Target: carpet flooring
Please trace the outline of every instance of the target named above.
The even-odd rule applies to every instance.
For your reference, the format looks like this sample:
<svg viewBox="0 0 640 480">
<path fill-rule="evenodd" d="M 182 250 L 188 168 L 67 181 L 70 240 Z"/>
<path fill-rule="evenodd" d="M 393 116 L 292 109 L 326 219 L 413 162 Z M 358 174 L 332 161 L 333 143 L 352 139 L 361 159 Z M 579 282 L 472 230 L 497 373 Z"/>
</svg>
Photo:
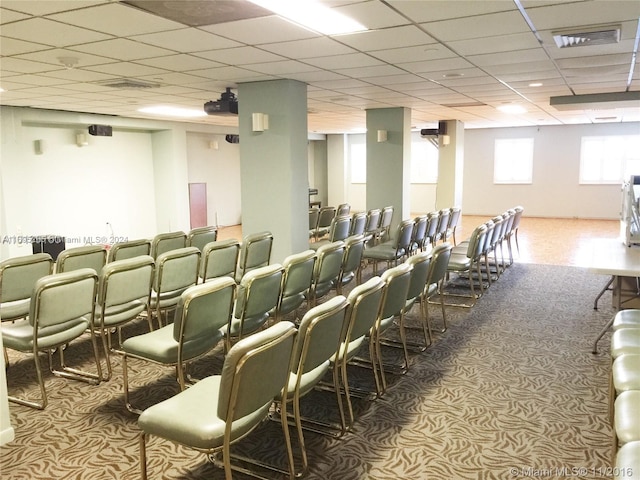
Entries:
<svg viewBox="0 0 640 480">
<path fill-rule="evenodd" d="M 449 330 L 436 333 L 434 344 L 424 352 L 411 354 L 410 370 L 405 376 L 389 376 L 389 390 L 378 401 L 355 400 L 356 421 L 353 432 L 336 439 L 308 432 L 306 438 L 310 466 L 309 479 L 352 480 L 431 479 L 606 478 L 611 456 L 611 432 L 607 415 L 609 334 L 602 339 L 598 356 L 591 353 L 592 340 L 613 313 L 609 294 L 600 300 L 598 311 L 593 310 L 593 300 L 607 280 L 577 267 L 515 263 L 494 283 L 472 309 L 448 308 Z M 11 404 L 11 421 L 17 435 L 14 441 L 0 448 L 0 477 L 15 480 L 46 479 L 91 480 L 139 478 L 136 416 L 124 409 L 121 363 L 115 358 L 113 379 L 94 386 L 44 375 L 50 404 L 43 412 Z M 209 463 L 204 455 L 153 437 L 148 446 L 149 479 L 223 479 L 224 473 Z M 130 378 L 133 383 L 132 401 L 144 408 L 177 392 L 172 370 L 132 360 Z M 240 449 L 276 461 L 283 461 L 281 432 L 276 422 L 268 422 L 246 439 Z M 37 394 L 33 363 L 29 356 L 10 352 L 11 366 L 6 374 L 10 393 Z M 333 398 L 329 392 L 315 392 L 305 400 L 308 412 L 330 411 Z M 198 363 L 195 374 L 217 374 L 221 365 L 221 352 L 216 351 Z M 87 363 L 90 342 L 82 341 L 68 347 L 68 364 Z M 353 368 L 353 382 L 367 382 L 370 372 Z M 435 327 L 442 324 L 438 306 L 429 306 Z M 128 327 L 127 334 L 144 333 L 146 322 Z M 409 314 L 408 323 L 416 322 L 417 306 Z"/>
</svg>

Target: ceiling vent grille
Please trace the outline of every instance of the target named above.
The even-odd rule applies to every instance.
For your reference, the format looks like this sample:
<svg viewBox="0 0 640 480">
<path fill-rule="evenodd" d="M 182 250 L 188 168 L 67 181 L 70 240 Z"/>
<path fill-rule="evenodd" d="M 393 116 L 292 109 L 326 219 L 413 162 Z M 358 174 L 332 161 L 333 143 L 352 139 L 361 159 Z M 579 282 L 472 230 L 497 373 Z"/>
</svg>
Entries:
<svg viewBox="0 0 640 480">
<path fill-rule="evenodd" d="M 553 38 L 558 48 L 565 48 L 583 46 L 600 45 L 618 43 L 620 40 L 620 35 L 621 29 L 620 25 L 611 25 L 607 26 L 601 26 L 588 28 L 584 28 L 579 30 L 553 32 Z"/>
<path fill-rule="evenodd" d="M 161 86 L 160 84 L 156 83 L 148 82 L 140 80 L 136 80 L 123 78 L 95 82 L 100 85 L 113 88 L 122 89 L 140 89 L 157 88 Z"/>
</svg>

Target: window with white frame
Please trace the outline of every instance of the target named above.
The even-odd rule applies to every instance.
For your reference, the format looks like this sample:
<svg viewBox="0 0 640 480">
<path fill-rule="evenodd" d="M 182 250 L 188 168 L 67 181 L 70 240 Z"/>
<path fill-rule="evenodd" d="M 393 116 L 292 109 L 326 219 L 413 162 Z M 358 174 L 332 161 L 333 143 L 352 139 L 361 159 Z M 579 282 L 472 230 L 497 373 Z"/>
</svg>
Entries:
<svg viewBox="0 0 640 480">
<path fill-rule="evenodd" d="M 610 136 L 592 136 L 582 137 L 581 143 L 580 166 L 579 183 L 584 184 L 619 184 L 628 179 L 630 175 L 640 175 L 640 135 L 612 135 Z"/>
<path fill-rule="evenodd" d="M 495 139 L 494 164 L 494 184 L 528 184 L 532 183 L 533 157 L 534 138 L 510 138 L 508 139 Z"/>
<path fill-rule="evenodd" d="M 411 169 L 410 178 L 411 183 L 437 183 L 438 177 L 438 148 L 429 141 L 422 139 L 411 144 Z"/>
</svg>

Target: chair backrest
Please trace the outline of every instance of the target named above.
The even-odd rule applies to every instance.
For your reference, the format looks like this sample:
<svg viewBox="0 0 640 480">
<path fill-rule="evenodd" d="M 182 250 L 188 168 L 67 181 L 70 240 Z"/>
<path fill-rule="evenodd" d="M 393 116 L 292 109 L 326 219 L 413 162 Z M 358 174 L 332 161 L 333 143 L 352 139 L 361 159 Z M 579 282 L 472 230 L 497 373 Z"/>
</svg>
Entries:
<svg viewBox="0 0 640 480">
<path fill-rule="evenodd" d="M 324 303 L 308 310 L 303 317 L 298 327 L 298 336 L 293 356 L 294 369 L 291 371 L 296 374 L 296 388 L 299 389 L 301 383 L 306 383 L 305 374 L 312 378 L 316 385 L 322 378 L 317 369 L 324 365 L 324 371 L 328 371 L 332 357 L 338 352 L 343 333 L 343 329 L 348 304 L 344 296 L 339 295 Z"/>
<path fill-rule="evenodd" d="M 186 246 L 195 246 L 202 252 L 205 246 L 209 243 L 217 240 L 217 228 L 213 226 L 206 226 L 192 229 L 187 233 Z"/>
<path fill-rule="evenodd" d="M 196 284 L 198 279 L 199 264 L 201 253 L 196 247 L 183 247 L 185 248 L 176 249 L 160 254 L 156 259 L 156 265 L 153 288 L 158 294 L 184 289 Z"/>
<path fill-rule="evenodd" d="M 466 256 L 471 259 L 477 259 L 483 252 L 485 240 L 487 233 L 487 224 L 480 224 L 474 229 L 469 238 L 469 243 L 467 249 Z"/>
<path fill-rule="evenodd" d="M 365 246 L 365 239 L 363 235 L 356 235 L 346 238 L 344 244 L 344 249 L 341 269 L 340 274 L 340 280 L 343 285 L 347 283 L 355 277 L 355 273 L 360 267 Z"/>
<path fill-rule="evenodd" d="M 353 342 L 357 340 L 361 340 L 368 335 L 375 324 L 380 311 L 385 283 L 378 276 L 374 276 L 365 282 L 353 288 L 347 298 L 348 304 L 345 339 L 345 343 Z"/>
<path fill-rule="evenodd" d="M 324 228 L 330 226 L 333 219 L 336 215 L 336 208 L 331 206 L 320 207 L 319 216 L 317 226 L 319 228 Z"/>
<path fill-rule="evenodd" d="M 61 273 L 75 270 L 83 268 L 91 268 L 99 274 L 107 261 L 107 251 L 104 245 L 88 245 L 86 246 L 76 247 L 63 250 L 57 257 L 56 266 L 56 272 Z"/>
<path fill-rule="evenodd" d="M 408 290 L 410 284 L 412 269 L 412 265 L 407 263 L 403 263 L 394 267 L 385 270 L 381 276 L 382 281 L 385 282 L 384 295 L 381 310 L 380 319 L 386 319 L 397 315 L 405 308 Z"/>
<path fill-rule="evenodd" d="M 201 280 L 204 282 L 212 278 L 227 276 L 235 279 L 239 256 L 240 248 L 240 244 L 238 240 L 234 239 L 228 239 L 210 242 L 205 245 L 202 251 L 200 274 Z"/>
<path fill-rule="evenodd" d="M 437 230 L 436 234 L 436 238 L 439 240 L 445 238 L 448 226 L 450 211 L 449 209 L 441 209 L 439 212 L 439 217 Z"/>
<path fill-rule="evenodd" d="M 448 226 L 447 230 L 449 235 L 453 234 L 453 233 L 459 224 L 462 214 L 460 207 L 450 207 L 450 213 L 448 222 Z"/>
<path fill-rule="evenodd" d="M 388 231 L 392 221 L 394 209 L 393 206 L 387 206 L 382 209 L 381 214 L 379 229 Z"/>
<path fill-rule="evenodd" d="M 429 271 L 426 283 L 427 285 L 438 284 L 445 280 L 447 273 L 447 269 L 453 246 L 448 241 L 435 247 L 431 252 L 432 258 L 429 267 Z"/>
<path fill-rule="evenodd" d="M 365 227 L 365 233 L 374 233 L 378 228 L 380 224 L 381 210 L 379 209 L 370 209 L 367 213 L 367 219 Z"/>
<path fill-rule="evenodd" d="M 340 240 L 345 240 L 349 235 L 351 228 L 351 218 L 348 214 L 343 216 L 337 216 L 333 219 L 330 227 L 329 240 L 332 242 Z"/>
<path fill-rule="evenodd" d="M 235 308 L 235 317 L 240 318 L 255 317 L 266 314 L 277 307 L 281 295 L 282 279 L 284 272 L 283 266 L 279 264 L 274 264 L 262 267 L 259 267 L 248 272 L 242 277 L 237 293 Z"/>
<path fill-rule="evenodd" d="M 413 255 L 406 260 L 406 263 L 412 265 L 411 276 L 407 296 L 407 301 L 412 304 L 425 290 L 432 260 L 432 252 L 420 252 L 415 255 Z"/>
<path fill-rule="evenodd" d="M 349 215 L 350 213 L 351 208 L 350 204 L 346 203 L 339 204 L 336 210 L 336 216 L 340 216 Z"/>
<path fill-rule="evenodd" d="M 412 236 L 412 248 L 420 250 L 424 249 L 426 238 L 426 234 L 428 223 L 428 215 L 420 215 L 414 218 L 414 226 Z"/>
<path fill-rule="evenodd" d="M 499 243 L 501 239 L 504 226 L 504 219 L 500 214 L 499 216 L 495 216 L 491 219 L 494 225 L 493 234 L 490 242 L 491 244 L 491 248 L 495 248 L 495 246 Z"/>
<path fill-rule="evenodd" d="M 288 256 L 283 261 L 283 267 L 284 271 L 282 279 L 281 296 L 278 306 L 277 313 L 277 317 L 290 312 L 294 310 L 304 303 L 306 294 L 311 286 L 316 258 L 316 253 L 312 250 L 306 250 L 306 251 Z"/>
<path fill-rule="evenodd" d="M 350 235 L 360 235 L 365 233 L 365 229 L 367 220 L 367 212 L 358 212 L 353 214 L 352 218 Z"/>
<path fill-rule="evenodd" d="M 425 235 L 426 237 L 425 241 L 434 244 L 436 240 L 440 215 L 439 211 L 428 212 L 427 218 L 428 217 L 426 233 Z"/>
<path fill-rule="evenodd" d="M 114 261 L 105 265 L 101 271 L 99 277 L 97 303 L 105 310 L 116 305 L 123 305 L 136 300 L 140 301 L 142 309 L 148 304 L 154 276 L 155 264 L 153 259 L 149 254 L 128 259 Z"/>
<path fill-rule="evenodd" d="M 142 255 L 150 255 L 151 251 L 151 240 L 147 239 L 139 239 L 135 240 L 114 243 L 109 250 L 109 255 L 108 262 L 131 258 Z"/>
<path fill-rule="evenodd" d="M 156 259 L 162 254 L 169 251 L 184 248 L 186 244 L 187 235 L 182 231 L 175 231 L 173 232 L 169 232 L 157 234 L 152 240 L 151 245 L 151 256 Z"/>
<path fill-rule="evenodd" d="M 314 207 L 309 209 L 309 230 L 311 231 L 317 228 L 320 210 L 319 209 Z"/>
<path fill-rule="evenodd" d="M 0 303 L 29 299 L 33 291 L 34 286 L 38 279 L 51 274 L 53 270 L 53 258 L 47 253 L 39 253 L 35 254 L 11 258 L 0 263 Z"/>
<path fill-rule="evenodd" d="M 316 252 L 317 257 L 314 269 L 313 282 L 314 286 L 324 285 L 330 283 L 338 277 L 340 271 L 344 249 L 344 242 L 340 241 L 336 241 L 322 246 Z"/>
<path fill-rule="evenodd" d="M 213 279 L 205 284 L 201 284 L 190 287 L 183 292 L 179 300 L 175 313 L 173 331 L 173 338 L 178 344 L 178 359 L 186 344 L 190 351 L 199 350 L 204 353 L 214 347 L 218 342 L 220 338 L 216 333 L 223 327 L 227 325 L 232 315 L 236 289 L 237 285 L 234 279 L 227 277 Z"/>
<path fill-rule="evenodd" d="M 513 230 L 516 231 L 519 227 L 524 208 L 521 206 L 517 206 L 512 209 L 515 211 L 513 226 Z"/>
<path fill-rule="evenodd" d="M 226 354 L 221 374 L 217 415 L 228 423 L 256 412 L 264 413 L 264 415 L 252 415 L 253 423 L 248 428 L 261 422 L 266 416 L 273 401 L 282 391 L 286 394 L 288 379 L 291 368 L 293 353 L 297 330 L 291 322 L 279 322 L 268 328 L 255 333 L 237 342 Z M 226 429 L 229 436 L 231 427 Z"/>
<path fill-rule="evenodd" d="M 90 318 L 92 324 L 98 277 L 95 271 L 87 268 L 64 273 L 48 275 L 36 281 L 31 298 L 29 317 L 30 324 L 35 325 L 38 331 L 37 337 L 41 339 L 43 334 L 48 337 L 47 342 L 55 346 L 65 343 L 65 333 L 59 326 L 67 322 L 76 320 L 82 317 Z M 54 327 L 43 330 L 46 327 Z"/>
<path fill-rule="evenodd" d="M 393 240 L 393 245 L 398 253 L 404 250 L 404 253 L 408 253 L 410 249 L 411 244 L 414 225 L 414 221 L 410 219 L 406 219 L 399 224 L 397 228 L 396 234 Z"/>
<path fill-rule="evenodd" d="M 250 234 L 245 237 L 241 245 L 239 264 L 235 280 L 239 281 L 244 274 L 256 268 L 269 265 L 271 257 L 273 238 L 272 232 L 264 231 L 253 234 Z"/>
</svg>

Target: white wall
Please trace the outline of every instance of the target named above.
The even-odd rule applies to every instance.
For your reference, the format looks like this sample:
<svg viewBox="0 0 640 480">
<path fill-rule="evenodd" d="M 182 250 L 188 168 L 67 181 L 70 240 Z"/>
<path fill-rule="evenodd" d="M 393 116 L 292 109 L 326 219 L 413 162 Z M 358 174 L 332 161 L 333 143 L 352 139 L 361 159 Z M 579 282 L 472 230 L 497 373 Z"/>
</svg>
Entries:
<svg viewBox="0 0 640 480">
<path fill-rule="evenodd" d="M 640 123 L 616 123 L 610 124 L 558 126 L 465 130 L 464 184 L 462 209 L 465 214 L 492 215 L 518 204 L 523 205 L 527 216 L 576 218 L 618 219 L 621 205 L 621 185 L 582 185 L 578 183 L 581 136 L 640 134 Z M 495 139 L 534 137 L 533 183 L 529 185 L 493 185 L 493 160 Z"/>
</svg>

